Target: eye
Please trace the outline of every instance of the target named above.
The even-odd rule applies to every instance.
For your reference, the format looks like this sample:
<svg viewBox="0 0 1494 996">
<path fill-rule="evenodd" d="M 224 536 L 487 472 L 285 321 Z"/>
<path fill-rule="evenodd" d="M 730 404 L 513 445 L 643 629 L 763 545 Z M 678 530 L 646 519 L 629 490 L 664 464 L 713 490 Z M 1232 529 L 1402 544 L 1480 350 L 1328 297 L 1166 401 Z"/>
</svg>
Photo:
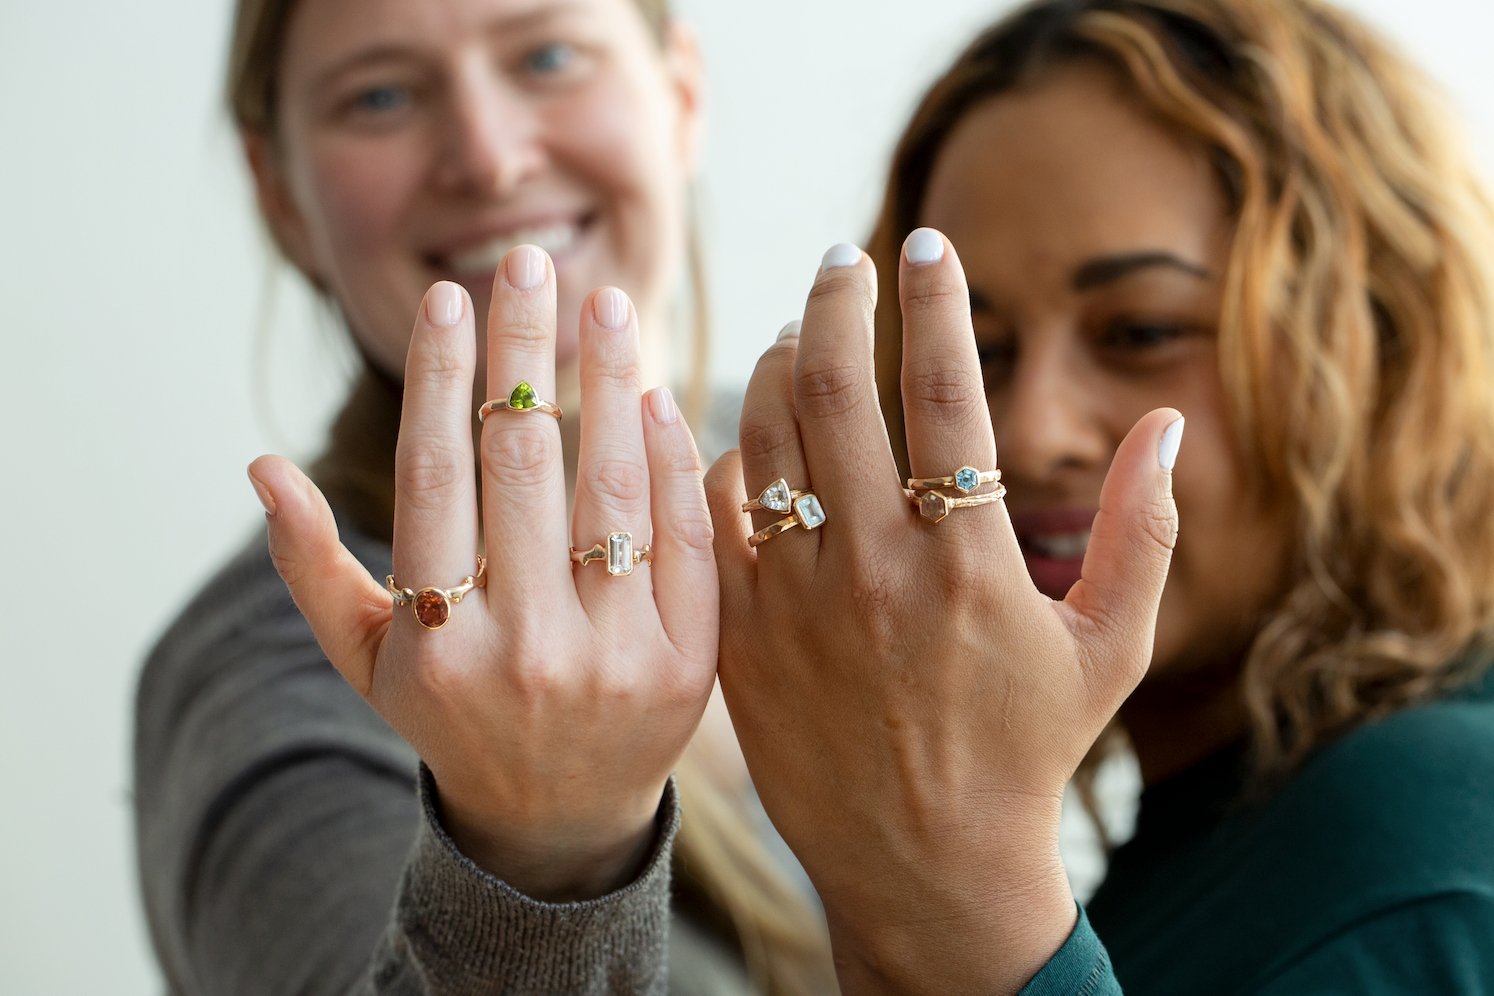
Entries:
<svg viewBox="0 0 1494 996">
<path fill-rule="evenodd" d="M 537 75 L 554 75 L 571 67 L 576 60 L 578 54 L 576 48 L 568 43 L 554 42 L 540 46 L 528 53 L 524 59 L 524 69 Z"/>
<path fill-rule="evenodd" d="M 406 87 L 390 85 L 380 85 L 365 88 L 357 92 L 348 102 L 348 109 L 356 114 L 376 116 L 386 115 L 404 108 L 410 104 L 412 97 L 410 90 Z"/>
<path fill-rule="evenodd" d="M 1124 350 L 1143 350 L 1164 345 L 1181 338 L 1186 334 L 1186 330 L 1180 326 L 1164 322 L 1122 321 L 1109 326 L 1103 338 L 1104 344 Z"/>
</svg>

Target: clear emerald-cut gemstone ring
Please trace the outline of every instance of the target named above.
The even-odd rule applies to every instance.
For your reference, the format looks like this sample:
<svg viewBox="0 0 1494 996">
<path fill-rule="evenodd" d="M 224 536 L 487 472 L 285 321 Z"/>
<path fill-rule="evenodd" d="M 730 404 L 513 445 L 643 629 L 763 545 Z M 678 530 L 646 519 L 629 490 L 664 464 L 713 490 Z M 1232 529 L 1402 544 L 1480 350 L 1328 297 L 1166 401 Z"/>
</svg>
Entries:
<svg viewBox="0 0 1494 996">
<path fill-rule="evenodd" d="M 775 522 L 750 536 L 748 541 L 750 546 L 755 547 L 787 530 L 798 527 L 808 530 L 819 528 L 826 520 L 826 513 L 817 496 L 809 492 L 804 492 L 794 499 L 792 506 L 792 514 Z"/>
<path fill-rule="evenodd" d="M 398 586 L 392 574 L 386 576 L 386 588 L 393 596 L 395 606 L 411 605 L 416 619 L 426 629 L 435 630 L 444 626 L 450 617 L 451 607 L 459 603 L 474 588 L 484 587 L 486 582 L 486 560 L 480 554 L 477 558 L 477 570 L 474 575 L 469 575 L 457 586 L 447 589 L 431 586 L 415 590 Z"/>
<path fill-rule="evenodd" d="M 962 466 L 953 475 L 931 478 L 909 478 L 905 485 L 909 490 L 920 492 L 952 487 L 964 494 L 972 494 L 982 485 L 999 482 L 1001 478 L 1001 470 L 980 471 L 970 466 Z"/>
<path fill-rule="evenodd" d="M 605 544 L 599 543 L 586 550 L 570 548 L 570 557 L 573 562 L 583 567 L 597 561 L 605 562 L 608 576 L 628 576 L 640 562 L 652 562 L 652 553 L 649 544 L 635 549 L 630 532 L 618 531 L 608 534 Z"/>
<path fill-rule="evenodd" d="M 539 412 L 553 416 L 558 421 L 564 416 L 560 407 L 539 397 L 530 383 L 522 380 L 513 390 L 508 397 L 486 401 L 478 410 L 478 418 L 480 423 L 485 421 L 486 417 L 493 412 L 502 410 L 523 413 Z"/>
</svg>

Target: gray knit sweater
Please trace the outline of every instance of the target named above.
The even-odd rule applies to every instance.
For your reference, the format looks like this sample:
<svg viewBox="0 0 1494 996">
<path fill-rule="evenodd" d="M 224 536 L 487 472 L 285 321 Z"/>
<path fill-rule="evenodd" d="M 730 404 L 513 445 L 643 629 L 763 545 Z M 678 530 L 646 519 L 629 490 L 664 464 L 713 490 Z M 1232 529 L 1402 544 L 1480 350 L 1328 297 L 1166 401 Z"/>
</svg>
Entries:
<svg viewBox="0 0 1494 996">
<path fill-rule="evenodd" d="M 746 992 L 745 976 L 736 957 L 689 919 L 670 915 L 670 854 L 680 807 L 671 785 L 660 803 L 657 836 L 644 871 L 629 886 L 594 901 L 558 904 L 533 901 L 482 870 L 460 853 L 442 828 L 430 777 L 414 753 L 329 665 L 271 564 L 258 536 L 213 579 L 172 625 L 149 657 L 138 690 L 134 752 L 138 862 L 151 936 L 171 994 L 177 994 Z M 389 546 L 344 530 L 344 541 L 376 577 L 389 571 Z"/>
</svg>

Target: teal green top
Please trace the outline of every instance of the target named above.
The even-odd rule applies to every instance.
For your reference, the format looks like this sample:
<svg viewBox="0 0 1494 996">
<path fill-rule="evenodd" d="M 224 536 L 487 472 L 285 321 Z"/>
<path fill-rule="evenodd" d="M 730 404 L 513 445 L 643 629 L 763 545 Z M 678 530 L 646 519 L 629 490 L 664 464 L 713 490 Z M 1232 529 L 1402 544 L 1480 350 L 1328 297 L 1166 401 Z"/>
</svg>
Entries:
<svg viewBox="0 0 1494 996">
<path fill-rule="evenodd" d="M 1442 700 L 1405 710 L 1357 729 L 1320 750 L 1293 778 L 1260 805 L 1236 804 L 1243 778 L 1242 750 L 1225 751 L 1180 775 L 1145 789 L 1134 838 L 1115 853 L 1106 879 L 1065 945 L 1023 991 L 1030 996 L 1127 992 L 1151 994 L 1494 993 L 1494 676 L 1494 669 L 1473 685 Z"/>
</svg>

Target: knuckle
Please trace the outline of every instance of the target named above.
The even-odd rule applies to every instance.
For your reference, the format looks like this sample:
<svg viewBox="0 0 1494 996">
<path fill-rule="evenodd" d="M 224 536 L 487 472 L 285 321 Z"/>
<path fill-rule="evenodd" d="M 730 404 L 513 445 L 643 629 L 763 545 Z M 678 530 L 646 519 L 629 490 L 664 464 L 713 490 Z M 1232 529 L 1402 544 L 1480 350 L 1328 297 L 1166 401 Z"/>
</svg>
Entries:
<svg viewBox="0 0 1494 996">
<path fill-rule="evenodd" d="M 511 420 L 509 424 L 484 433 L 482 447 L 485 467 L 490 474 L 495 474 L 514 487 L 533 487 L 547 482 L 554 469 L 555 442 L 543 425 L 529 425 L 517 424 L 517 420 Z M 538 420 L 524 419 L 530 423 Z"/>
<path fill-rule="evenodd" d="M 933 275 L 932 279 L 914 281 L 904 287 L 901 297 L 901 308 L 906 321 L 917 321 L 926 317 L 933 318 L 951 314 L 963 314 L 968 316 L 969 308 L 968 292 L 964 292 L 951 282 Z"/>
<path fill-rule="evenodd" d="M 473 377 L 472 361 L 464 344 L 459 346 L 454 340 L 458 337 L 448 336 L 438 343 L 431 341 L 434 337 L 427 337 L 422 347 L 417 351 L 407 378 L 432 391 L 469 390 Z"/>
<path fill-rule="evenodd" d="M 849 294 L 856 296 L 863 307 L 870 307 L 870 291 L 867 280 L 861 274 L 860 267 L 837 267 L 820 273 L 809 291 L 808 302 L 814 302 L 835 299 Z"/>
<path fill-rule="evenodd" d="M 626 391 L 637 392 L 641 381 L 641 373 L 637 354 L 630 351 L 625 354 L 620 351 L 603 357 L 594 369 L 593 375 L 596 379 L 597 385 L 609 391 Z"/>
<path fill-rule="evenodd" d="M 641 463 L 627 460 L 612 459 L 587 464 L 582 471 L 582 484 L 593 497 L 608 501 L 617 506 L 632 507 L 642 503 L 647 495 L 648 477 L 646 469 Z"/>
<path fill-rule="evenodd" d="M 1170 552 L 1175 549 L 1178 536 L 1178 520 L 1175 503 L 1171 497 L 1151 500 L 1142 508 L 1138 517 L 1140 530 L 1160 549 Z"/>
<path fill-rule="evenodd" d="M 692 508 L 674 516 L 669 523 L 669 529 L 682 550 L 703 560 L 714 558 L 714 530 L 711 518 L 701 509 Z"/>
<path fill-rule="evenodd" d="M 746 461 L 772 464 L 783 454 L 796 451 L 799 443 L 797 426 L 787 419 L 772 419 L 763 417 L 756 411 L 743 418 L 739 431 L 740 450 Z"/>
<path fill-rule="evenodd" d="M 518 314 L 508 317 L 491 328 L 489 338 L 492 345 L 528 350 L 543 344 L 553 335 L 552 325 L 535 315 Z"/>
<path fill-rule="evenodd" d="M 418 507 L 440 507 L 460 498 L 460 491 L 465 479 L 463 466 L 466 459 L 447 442 L 434 440 L 417 440 L 402 448 L 397 464 L 396 485 L 400 498 L 413 503 Z"/>
<path fill-rule="evenodd" d="M 800 410 L 813 417 L 825 418 L 843 415 L 857 405 L 867 385 L 868 375 L 860 366 L 842 361 L 826 360 L 806 363 L 798 373 L 796 395 Z"/>
<path fill-rule="evenodd" d="M 969 424 L 977 419 L 983 399 L 981 387 L 957 368 L 956 362 L 946 357 L 939 357 L 914 364 L 904 376 L 903 391 L 904 405 L 910 415 L 936 425 Z"/>
</svg>

